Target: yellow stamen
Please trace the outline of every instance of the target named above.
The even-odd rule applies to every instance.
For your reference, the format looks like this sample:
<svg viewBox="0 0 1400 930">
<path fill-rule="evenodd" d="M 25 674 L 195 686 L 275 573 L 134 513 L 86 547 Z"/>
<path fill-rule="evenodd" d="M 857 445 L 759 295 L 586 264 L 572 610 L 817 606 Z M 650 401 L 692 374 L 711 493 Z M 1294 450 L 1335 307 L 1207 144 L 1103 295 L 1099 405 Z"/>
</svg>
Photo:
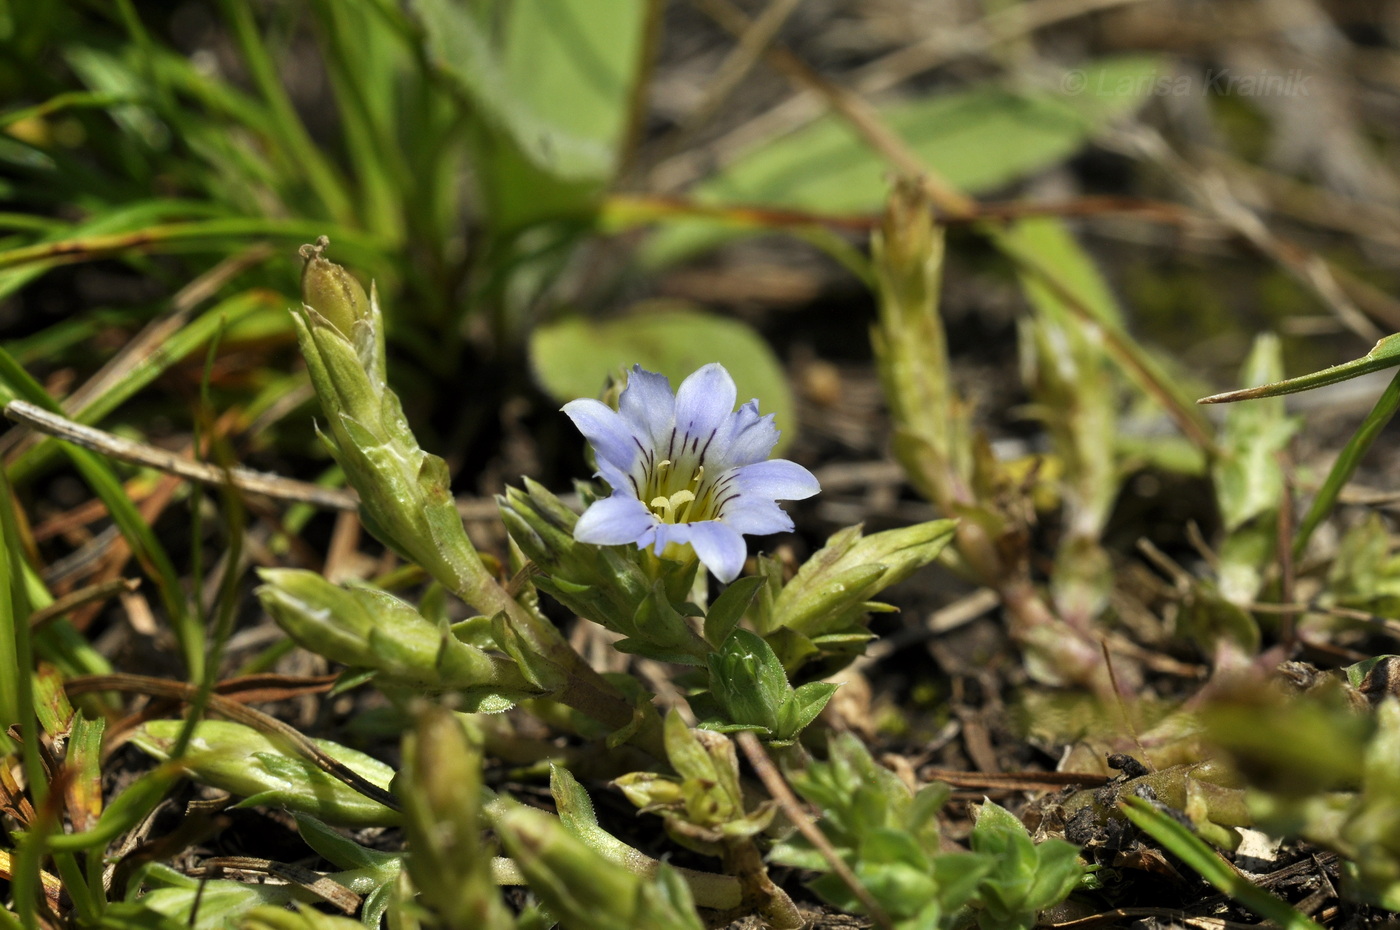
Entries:
<svg viewBox="0 0 1400 930">
<path fill-rule="evenodd" d="M 695 500 L 695 495 L 691 491 L 683 489 L 669 496 L 658 496 L 652 499 L 649 505 L 650 508 L 668 522 L 683 522 L 678 513 L 680 508 Z"/>
</svg>

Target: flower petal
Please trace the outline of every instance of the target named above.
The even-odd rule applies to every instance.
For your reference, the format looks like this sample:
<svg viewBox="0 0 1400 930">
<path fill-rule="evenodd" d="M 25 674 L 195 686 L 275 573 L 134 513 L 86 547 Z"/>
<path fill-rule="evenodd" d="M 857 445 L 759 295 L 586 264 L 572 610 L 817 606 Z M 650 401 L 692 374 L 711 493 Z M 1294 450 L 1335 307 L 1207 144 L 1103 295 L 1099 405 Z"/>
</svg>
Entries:
<svg viewBox="0 0 1400 930">
<path fill-rule="evenodd" d="M 602 545 L 634 544 L 640 546 L 649 543 L 656 525 L 656 518 L 639 500 L 627 493 L 616 493 L 608 498 L 594 502 L 580 518 L 574 529 L 574 538 L 581 542 Z"/>
<path fill-rule="evenodd" d="M 737 393 L 733 380 L 727 371 L 716 362 L 702 367 L 685 379 L 677 391 L 675 409 L 675 423 L 681 448 L 685 447 L 685 440 L 698 440 L 702 446 L 716 434 L 733 412 Z"/>
<path fill-rule="evenodd" d="M 695 523 L 666 526 L 670 542 L 690 542 L 699 560 L 722 582 L 730 582 L 741 573 L 747 554 L 747 548 L 739 532 L 719 521 L 704 521 Z"/>
<path fill-rule="evenodd" d="M 629 470 L 639 449 L 637 440 L 627 423 L 618 413 L 599 401 L 590 399 L 578 399 L 565 404 L 562 410 L 573 422 L 594 449 L 596 455 L 623 471 Z"/>
<path fill-rule="evenodd" d="M 640 365 L 634 365 L 619 399 L 619 412 L 638 437 L 653 444 L 668 432 L 674 423 L 675 397 L 666 376 L 643 370 Z"/>
<path fill-rule="evenodd" d="M 737 469 L 733 479 L 734 485 L 742 494 L 773 500 L 801 500 L 817 494 L 820 490 L 819 482 L 809 470 L 789 460 L 778 459 L 750 464 Z"/>
<path fill-rule="evenodd" d="M 603 478 L 607 483 L 611 491 L 615 493 L 621 492 L 633 497 L 638 496 L 638 483 L 636 478 L 630 473 L 618 468 L 601 456 L 597 456 L 597 470 L 595 474 Z"/>
<path fill-rule="evenodd" d="M 736 411 L 715 444 L 723 458 L 722 462 L 716 461 L 717 467 L 735 467 L 748 465 L 765 460 L 771 453 L 781 433 L 775 428 L 773 415 L 760 416 L 758 412 L 758 402 L 755 398 Z"/>
<path fill-rule="evenodd" d="M 726 506 L 720 516 L 720 520 L 741 534 L 760 536 L 793 531 L 794 524 L 790 516 L 773 500 L 753 495 L 740 494 Z"/>
</svg>

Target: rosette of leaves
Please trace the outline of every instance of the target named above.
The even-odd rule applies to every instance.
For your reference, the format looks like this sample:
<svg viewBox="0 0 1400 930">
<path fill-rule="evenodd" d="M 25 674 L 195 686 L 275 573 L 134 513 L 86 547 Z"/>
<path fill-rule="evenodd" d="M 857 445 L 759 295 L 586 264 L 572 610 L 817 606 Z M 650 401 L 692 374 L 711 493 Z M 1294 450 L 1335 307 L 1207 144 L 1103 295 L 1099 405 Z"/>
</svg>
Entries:
<svg viewBox="0 0 1400 930">
<path fill-rule="evenodd" d="M 952 790 L 938 782 L 913 792 L 896 774 L 877 765 L 863 745 L 849 734 L 831 738 L 828 759 L 787 775 L 796 791 L 823 811 L 818 826 L 853 873 L 901 930 L 933 930 L 964 926 L 974 919 L 983 930 L 1029 930 L 1038 912 L 1064 900 L 1085 872 L 1075 846 L 1058 839 L 1034 844 L 1019 819 L 989 801 L 981 807 L 971 838 L 972 852 L 944 852 L 935 817 Z M 845 910 L 864 912 L 860 900 L 805 838 L 795 836 L 775 846 L 769 860 L 824 873 L 809 886 L 827 902 Z"/>
</svg>

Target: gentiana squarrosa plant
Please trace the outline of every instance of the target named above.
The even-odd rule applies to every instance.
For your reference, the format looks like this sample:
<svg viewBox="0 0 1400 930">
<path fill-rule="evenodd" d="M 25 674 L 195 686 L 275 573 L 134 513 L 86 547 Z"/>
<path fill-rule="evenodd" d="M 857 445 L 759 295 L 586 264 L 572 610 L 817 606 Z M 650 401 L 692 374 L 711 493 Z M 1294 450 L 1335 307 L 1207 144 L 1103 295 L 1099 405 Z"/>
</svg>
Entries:
<svg viewBox="0 0 1400 930">
<path fill-rule="evenodd" d="M 500 906 L 494 884 L 526 884 L 544 910 L 566 927 L 699 926 L 695 906 L 737 915 L 757 912 L 774 927 L 801 925 L 796 908 L 767 875 L 764 859 L 775 809 L 748 797 L 727 732 L 751 732 L 799 770 L 807 756 L 799 742 L 839 685 L 819 680 L 860 654 L 879 593 L 937 557 L 956 528 L 948 519 L 863 536 L 860 526 L 844 528 L 790 578 L 776 561 L 759 556 L 757 573 L 742 577 L 749 554 L 745 538 L 792 531 L 793 521 L 779 504 L 816 495 L 818 479 L 800 464 L 770 457 L 779 432 L 754 399 L 736 408 L 735 382 L 720 364 L 704 365 L 672 390 L 667 378 L 634 365 L 610 405 L 584 398 L 563 407 L 591 446 L 602 486 L 580 484 L 581 514 L 536 482 L 508 490 L 498 501 L 511 544 L 508 583 L 474 547 L 459 520 L 444 461 L 420 449 L 386 377 L 383 324 L 376 294 L 324 257 L 325 240 L 304 249 L 303 305 L 295 315 L 299 342 L 324 416 L 321 435 L 358 495 L 363 523 L 381 541 L 425 571 L 435 584 L 421 606 L 359 581 L 341 587 L 308 570 L 265 570 L 259 595 L 270 616 L 299 644 L 348 667 L 347 684 L 368 678 L 416 724 L 404 748 L 405 767 L 387 793 L 391 772 L 336 745 L 297 749 L 237 724 L 202 725 L 184 765 L 193 778 L 299 812 L 314 833 L 320 824 L 405 823 L 409 844 L 407 858 L 387 859 L 317 836 L 333 861 L 361 864 L 380 908 L 414 895 L 440 925 L 517 926 L 517 918 Z M 519 703 L 549 726 L 579 735 L 617 772 L 641 768 L 620 783 L 637 805 L 662 816 L 674 840 L 720 858 L 720 873 L 669 869 L 602 830 L 581 785 L 557 763 L 552 780 L 557 819 L 483 788 L 480 772 L 485 717 Z M 582 618 L 622 635 L 616 649 L 678 666 L 673 679 L 701 724 L 697 730 L 673 710 L 664 726 L 646 686 L 630 674 L 599 675 L 540 608 L 542 592 Z M 308 752 L 344 760 L 378 794 L 365 800 L 306 760 Z M 147 724 L 137 744 L 160 756 L 170 734 Z M 441 602 L 445 590 L 477 614 L 453 623 Z M 822 805 L 851 803 L 843 788 L 813 800 Z M 439 697 L 463 714 L 425 704 L 425 696 Z M 240 751 L 254 762 L 241 768 L 229 762 Z M 558 763 L 557 745 L 538 743 Z M 887 856 L 872 846 L 870 864 Z"/>
</svg>

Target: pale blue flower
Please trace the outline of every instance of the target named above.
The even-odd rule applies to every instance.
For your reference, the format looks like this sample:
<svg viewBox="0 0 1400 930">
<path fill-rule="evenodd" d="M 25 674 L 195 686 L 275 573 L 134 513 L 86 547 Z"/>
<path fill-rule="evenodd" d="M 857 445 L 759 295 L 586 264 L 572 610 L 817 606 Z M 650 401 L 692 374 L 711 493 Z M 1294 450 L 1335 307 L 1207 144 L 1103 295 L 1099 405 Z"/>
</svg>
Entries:
<svg viewBox="0 0 1400 930">
<path fill-rule="evenodd" d="M 767 460 L 779 436 L 771 415 L 759 416 L 756 398 L 735 411 L 736 389 L 730 374 L 714 362 L 689 375 L 673 395 L 667 378 L 634 365 L 616 411 L 596 400 L 575 400 L 562 408 L 593 446 L 599 475 L 610 485 L 612 495 L 591 505 L 576 524 L 574 536 L 580 542 L 602 545 L 632 544 L 661 554 L 670 546 L 691 546 L 701 562 L 721 581 L 732 581 L 740 572 L 747 554 L 743 535 L 765 535 L 793 530 L 793 521 L 775 502 L 808 498 L 821 489 L 809 470 L 788 460 Z"/>
</svg>

